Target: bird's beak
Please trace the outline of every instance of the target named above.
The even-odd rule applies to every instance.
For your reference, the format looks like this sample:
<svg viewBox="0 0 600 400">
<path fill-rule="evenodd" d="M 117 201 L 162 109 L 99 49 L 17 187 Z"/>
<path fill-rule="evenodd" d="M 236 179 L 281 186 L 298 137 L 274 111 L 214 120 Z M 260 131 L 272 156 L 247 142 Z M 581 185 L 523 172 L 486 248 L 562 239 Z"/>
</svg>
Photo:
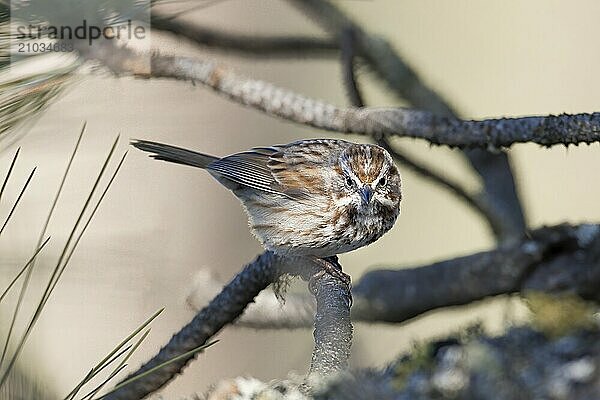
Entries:
<svg viewBox="0 0 600 400">
<path fill-rule="evenodd" d="M 373 195 L 373 191 L 371 187 L 368 185 L 364 185 L 359 191 L 361 198 L 365 204 L 369 204 L 371 200 Z"/>
</svg>

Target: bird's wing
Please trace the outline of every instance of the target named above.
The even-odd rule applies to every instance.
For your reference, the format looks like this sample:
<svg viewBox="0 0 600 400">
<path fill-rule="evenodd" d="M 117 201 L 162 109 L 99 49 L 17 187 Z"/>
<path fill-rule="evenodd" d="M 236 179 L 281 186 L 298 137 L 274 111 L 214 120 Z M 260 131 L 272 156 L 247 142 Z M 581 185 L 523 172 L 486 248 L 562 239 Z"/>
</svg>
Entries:
<svg viewBox="0 0 600 400">
<path fill-rule="evenodd" d="M 251 188 L 265 192 L 285 195 L 283 188 L 278 183 L 268 165 L 271 156 L 278 153 L 279 149 L 275 147 L 262 147 L 260 148 L 254 148 L 248 151 L 238 153 L 222 158 L 211 163 L 207 168 L 211 172 L 245 187 Z"/>
</svg>

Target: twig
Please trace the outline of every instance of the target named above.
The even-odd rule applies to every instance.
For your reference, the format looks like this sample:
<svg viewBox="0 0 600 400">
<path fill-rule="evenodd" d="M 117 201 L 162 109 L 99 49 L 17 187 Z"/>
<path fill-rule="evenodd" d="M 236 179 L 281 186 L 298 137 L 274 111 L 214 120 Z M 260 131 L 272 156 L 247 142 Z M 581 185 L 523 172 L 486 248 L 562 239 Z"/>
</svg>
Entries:
<svg viewBox="0 0 600 400">
<path fill-rule="evenodd" d="M 461 200 L 462 200 L 484 219 L 495 236 L 500 236 L 504 229 L 500 216 L 496 215 L 496 210 L 489 206 L 489 204 L 480 197 L 471 194 L 458 183 L 436 171 L 423 165 L 405 154 L 398 151 L 394 148 L 385 136 L 377 140 L 377 144 L 386 149 L 396 161 L 406 166 L 415 172 L 429 179 L 447 190 Z"/>
<path fill-rule="evenodd" d="M 295 295 L 291 297 L 287 294 L 284 305 L 277 301 L 273 292 L 265 289 L 256 299 L 254 303 L 249 305 L 244 312 L 233 324 L 235 327 L 242 328 L 276 330 L 301 329 L 314 327 L 314 318 L 316 311 L 316 303 L 313 296 L 308 294 L 302 295 Z M 192 310 L 197 311 L 203 308 L 210 300 L 202 292 L 207 286 L 204 282 L 194 289 L 193 294 L 188 299 L 188 304 Z M 361 320 L 353 317 L 356 322 Z M 215 281 L 215 284 L 221 282 Z M 275 300 L 271 302 L 271 298 Z"/>
<path fill-rule="evenodd" d="M 524 212 L 518 195 L 514 178 L 507 153 L 502 150 L 496 152 L 493 145 L 487 149 L 477 148 L 463 150 L 465 155 L 476 172 L 481 176 L 483 188 L 478 196 L 480 201 L 484 202 L 493 210 L 500 229 L 495 231 L 496 237 L 502 240 L 507 238 L 520 236 L 526 229 Z"/>
<path fill-rule="evenodd" d="M 168 32 L 185 38 L 200 46 L 239 53 L 248 57 L 279 57 L 283 58 L 325 56 L 336 56 L 339 47 L 335 41 L 325 38 L 298 36 L 283 36 L 279 37 L 265 36 L 255 36 L 248 34 L 239 34 L 226 32 L 189 23 L 180 19 L 174 19 L 153 11 L 151 18 L 152 29 Z"/>
<path fill-rule="evenodd" d="M 399 94 L 416 107 L 430 110 L 442 115 L 453 115 L 451 107 L 436 93 L 425 85 L 417 74 L 398 54 L 386 40 L 378 36 L 368 34 L 356 23 L 330 2 L 318 0 L 289 0 L 289 2 L 310 16 L 324 29 L 333 36 L 336 41 L 340 42 L 344 31 L 350 29 L 355 32 L 357 54 L 365 59 L 374 71 L 394 92 Z"/>
<path fill-rule="evenodd" d="M 356 77 L 355 63 L 356 61 L 356 32 L 350 27 L 343 30 L 340 40 L 341 54 L 341 62 L 343 82 L 350 104 L 355 107 L 360 108 L 365 107 L 364 99 L 360 90 L 359 89 Z"/>
</svg>

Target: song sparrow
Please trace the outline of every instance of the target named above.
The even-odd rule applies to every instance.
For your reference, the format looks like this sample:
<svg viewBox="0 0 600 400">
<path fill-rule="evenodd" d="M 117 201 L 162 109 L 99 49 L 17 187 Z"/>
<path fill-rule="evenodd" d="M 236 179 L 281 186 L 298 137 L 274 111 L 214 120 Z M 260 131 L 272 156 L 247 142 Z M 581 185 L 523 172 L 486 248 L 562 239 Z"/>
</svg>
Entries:
<svg viewBox="0 0 600 400">
<path fill-rule="evenodd" d="M 300 140 L 289 144 L 255 148 L 220 158 L 160 143 L 139 140 L 131 142 L 136 148 L 152 153 L 153 158 L 205 169 L 218 181 L 233 192 L 241 201 L 247 212 L 251 229 L 266 249 L 282 255 L 324 258 L 347 252 L 367 245 L 377 240 L 393 226 L 398 216 L 401 197 L 401 181 L 399 173 L 389 153 L 379 146 L 329 139 Z"/>
</svg>

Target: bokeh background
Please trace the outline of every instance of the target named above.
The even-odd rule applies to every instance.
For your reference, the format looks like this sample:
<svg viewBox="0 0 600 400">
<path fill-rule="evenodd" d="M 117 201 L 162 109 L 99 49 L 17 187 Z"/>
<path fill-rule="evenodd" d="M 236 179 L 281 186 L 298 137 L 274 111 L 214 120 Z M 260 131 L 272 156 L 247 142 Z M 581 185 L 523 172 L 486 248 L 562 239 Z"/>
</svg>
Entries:
<svg viewBox="0 0 600 400">
<path fill-rule="evenodd" d="M 168 338 L 195 315 L 185 303 L 195 272 L 209 268 L 226 281 L 262 250 L 248 230 L 246 218 L 236 198 L 199 170 L 153 161 L 140 152 L 133 150 L 84 239 L 33 335 L 23 359 L 54 390 L 64 394 L 110 349 L 158 308 L 167 308 L 154 324 L 149 338 L 130 363 L 132 369 L 155 353 Z M 593 1 L 520 1 L 346 0 L 336 2 L 367 30 L 386 36 L 423 78 L 469 118 L 597 111 L 600 103 L 600 51 L 595 39 L 600 36 L 600 3 Z M 39 167 L 34 181 L 0 243 L 0 282 L 3 286 L 33 250 L 37 236 L 82 123 L 88 121 L 88 129 L 50 231 L 53 245 L 42 257 L 28 308 L 41 290 L 42 279 L 57 256 L 115 134 L 122 134 L 119 150 L 125 150 L 130 137 L 168 142 L 221 156 L 255 146 L 284 143 L 303 138 L 336 136 L 281 121 L 232 103 L 209 90 L 186 83 L 163 80 L 118 79 L 98 71 L 75 84 L 32 125 L 26 127 L 28 134 L 0 154 L 0 172 L 6 170 L 17 145 L 22 147 L 21 157 L 0 214 L 4 216 L 32 166 Z M 493 238 L 473 212 L 443 190 L 405 170 L 403 174 L 405 196 L 400 219 L 392 231 L 370 247 L 341 256 L 341 262 L 356 282 L 367 269 L 385 266 L 408 267 L 493 247 Z M 534 145 L 517 145 L 509 150 L 529 225 L 600 220 L 598 175 L 600 150 L 597 144 L 589 146 L 544 149 Z M 211 384 L 228 377 L 251 375 L 263 380 L 285 377 L 289 371 L 306 372 L 313 344 L 311 331 L 259 331 L 229 327 L 218 336 L 221 342 L 206 352 L 162 392 L 167 399 L 205 391 Z M 517 299 L 498 299 L 462 308 L 432 313 L 403 325 L 355 325 L 352 367 L 381 367 L 413 343 L 445 333 L 480 319 L 489 330 L 500 330 L 510 315 L 523 313 Z M 161 52 L 219 59 L 246 75 L 341 105 L 346 104 L 338 60 L 329 58 L 285 60 L 247 59 L 198 48 L 174 37 L 153 35 L 153 43 Z M 323 34 L 315 24 L 282 0 L 225 0 L 182 17 L 196 23 L 242 33 L 267 34 Z M 408 150 L 476 190 L 479 183 L 457 152 L 411 140 L 398 140 Z M 402 105 L 365 69 L 358 77 L 368 105 Z M 349 140 L 362 141 L 363 137 L 347 136 Z"/>
</svg>

